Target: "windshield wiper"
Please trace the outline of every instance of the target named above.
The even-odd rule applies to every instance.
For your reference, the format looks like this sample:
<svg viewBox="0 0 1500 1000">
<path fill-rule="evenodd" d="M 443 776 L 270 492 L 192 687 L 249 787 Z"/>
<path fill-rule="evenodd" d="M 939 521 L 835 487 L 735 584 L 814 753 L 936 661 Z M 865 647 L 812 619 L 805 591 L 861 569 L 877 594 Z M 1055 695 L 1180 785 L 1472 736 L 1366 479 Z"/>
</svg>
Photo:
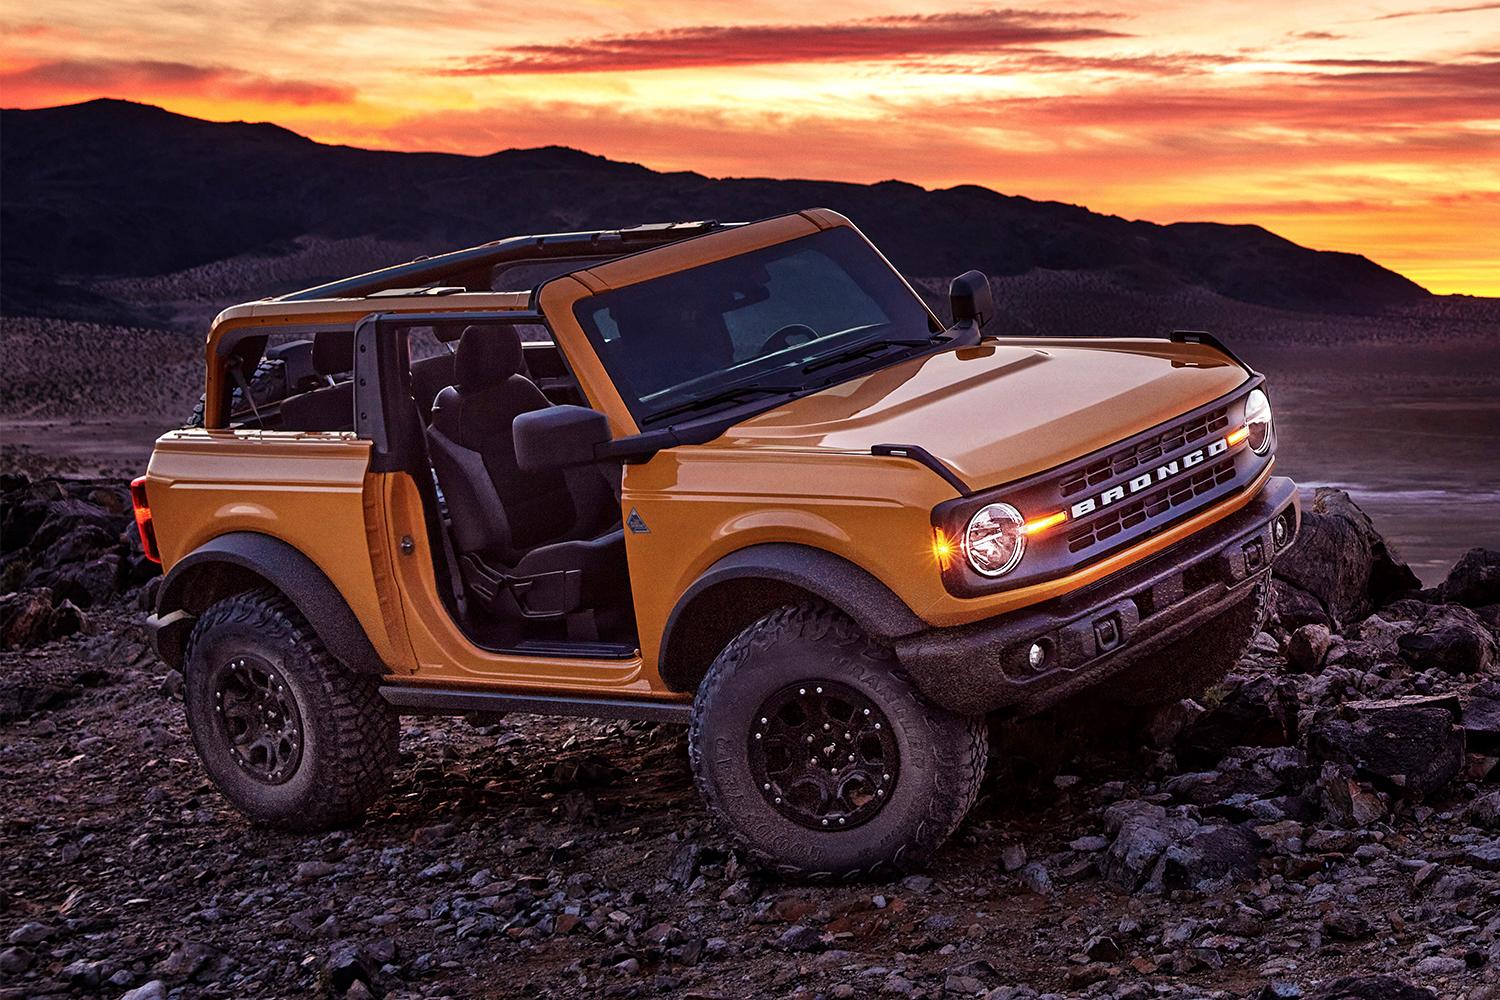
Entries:
<svg viewBox="0 0 1500 1000">
<path fill-rule="evenodd" d="M 856 346 L 829 356 L 818 359 L 806 365 L 801 369 L 803 373 L 807 374 L 848 361 L 866 357 L 890 347 L 928 347 L 935 342 L 931 339 L 876 339 Z"/>
<path fill-rule="evenodd" d="M 773 385 L 753 383 L 729 387 L 719 392 L 702 397 L 695 398 L 645 417 L 641 421 L 642 425 L 653 423 L 687 412 L 704 409 L 754 394 L 783 394 L 803 391 L 806 387 L 802 385 Z"/>
</svg>

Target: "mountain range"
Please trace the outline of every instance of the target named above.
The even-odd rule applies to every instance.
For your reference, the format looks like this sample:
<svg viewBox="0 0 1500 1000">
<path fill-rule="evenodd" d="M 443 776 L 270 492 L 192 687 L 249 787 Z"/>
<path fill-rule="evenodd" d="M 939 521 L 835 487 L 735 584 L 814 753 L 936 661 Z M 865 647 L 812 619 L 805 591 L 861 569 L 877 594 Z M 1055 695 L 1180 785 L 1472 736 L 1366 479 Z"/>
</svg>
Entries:
<svg viewBox="0 0 1500 1000">
<path fill-rule="evenodd" d="M 247 254 L 288 253 L 298 239 L 348 240 L 361 237 L 451 250 L 519 234 L 622 228 L 642 223 L 710 219 L 746 221 L 817 205 L 850 216 L 907 276 L 933 282 L 976 267 L 996 279 L 1042 271 L 1106 273 L 1137 288 L 1203 290 L 1251 305 L 1301 312 L 1364 315 L 1427 302 L 1430 292 L 1359 255 L 1308 249 L 1257 226 L 1198 222 L 1161 225 L 1093 213 L 1080 206 L 1009 196 L 972 184 L 932 191 L 895 180 L 872 184 L 754 178 L 714 179 L 690 172 L 660 172 L 562 147 L 502 151 L 486 156 L 372 150 L 322 144 L 270 123 L 218 123 L 177 115 L 154 106 L 103 99 L 65 107 L 0 111 L 0 271 L 3 315 L 88 315 L 120 306 L 89 288 L 94 280 L 168 274 Z"/>
</svg>

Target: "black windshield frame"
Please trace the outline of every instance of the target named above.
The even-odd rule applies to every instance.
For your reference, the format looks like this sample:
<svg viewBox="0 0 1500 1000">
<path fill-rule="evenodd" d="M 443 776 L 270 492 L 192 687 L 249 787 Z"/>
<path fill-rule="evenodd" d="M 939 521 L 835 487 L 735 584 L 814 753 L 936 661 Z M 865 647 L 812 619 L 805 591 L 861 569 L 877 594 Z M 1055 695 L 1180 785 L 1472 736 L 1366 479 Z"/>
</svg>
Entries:
<svg viewBox="0 0 1500 1000">
<path fill-rule="evenodd" d="M 779 397 L 820 389 L 868 370 L 900 361 L 934 345 L 932 338 L 940 329 L 922 302 L 882 256 L 852 228 L 838 227 L 579 299 L 573 306 L 574 314 L 632 416 L 643 429 L 689 419 L 707 409 L 743 405 L 744 397 L 762 392 L 769 400 L 757 410 L 780 404 Z M 848 356 L 834 365 L 819 360 Z"/>
</svg>

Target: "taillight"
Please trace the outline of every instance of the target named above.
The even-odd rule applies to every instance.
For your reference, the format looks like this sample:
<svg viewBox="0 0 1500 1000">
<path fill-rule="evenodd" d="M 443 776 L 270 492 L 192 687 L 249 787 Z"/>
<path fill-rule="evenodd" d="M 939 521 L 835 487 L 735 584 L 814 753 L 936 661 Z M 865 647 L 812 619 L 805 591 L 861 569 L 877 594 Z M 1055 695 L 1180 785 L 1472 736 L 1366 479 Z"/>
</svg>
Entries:
<svg viewBox="0 0 1500 1000">
<path fill-rule="evenodd" d="M 133 480 L 131 484 L 131 493 L 136 521 L 144 552 L 147 558 L 156 563 L 162 563 L 156 540 L 146 488 L 146 475 Z"/>
</svg>

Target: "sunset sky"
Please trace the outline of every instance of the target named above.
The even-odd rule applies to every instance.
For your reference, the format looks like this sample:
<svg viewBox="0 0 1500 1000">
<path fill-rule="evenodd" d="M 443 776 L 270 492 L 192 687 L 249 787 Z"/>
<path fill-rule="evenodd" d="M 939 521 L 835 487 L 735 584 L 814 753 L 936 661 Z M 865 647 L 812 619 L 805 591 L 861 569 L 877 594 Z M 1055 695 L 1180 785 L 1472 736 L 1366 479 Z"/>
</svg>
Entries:
<svg viewBox="0 0 1500 1000">
<path fill-rule="evenodd" d="M 1256 223 L 1312 248 L 1360 252 L 1439 293 L 1500 294 L 1500 2 L 1421 5 L 1403 0 L 1138 0 L 1047 0 L 1009 9 L 955 0 L 814 4 L 776 0 L 563 0 L 542 4 L 509 0 L 214 0 L 50 0 L 45 4 L 7 3 L 0 15 L 0 102 L 6 107 L 48 107 L 107 95 L 214 120 L 271 121 L 321 141 L 379 148 L 483 154 L 506 148 L 561 144 L 655 168 L 727 176 L 805 177 L 866 182 L 897 178 L 931 188 L 966 183 L 1160 223 L 1195 220 Z"/>
</svg>

